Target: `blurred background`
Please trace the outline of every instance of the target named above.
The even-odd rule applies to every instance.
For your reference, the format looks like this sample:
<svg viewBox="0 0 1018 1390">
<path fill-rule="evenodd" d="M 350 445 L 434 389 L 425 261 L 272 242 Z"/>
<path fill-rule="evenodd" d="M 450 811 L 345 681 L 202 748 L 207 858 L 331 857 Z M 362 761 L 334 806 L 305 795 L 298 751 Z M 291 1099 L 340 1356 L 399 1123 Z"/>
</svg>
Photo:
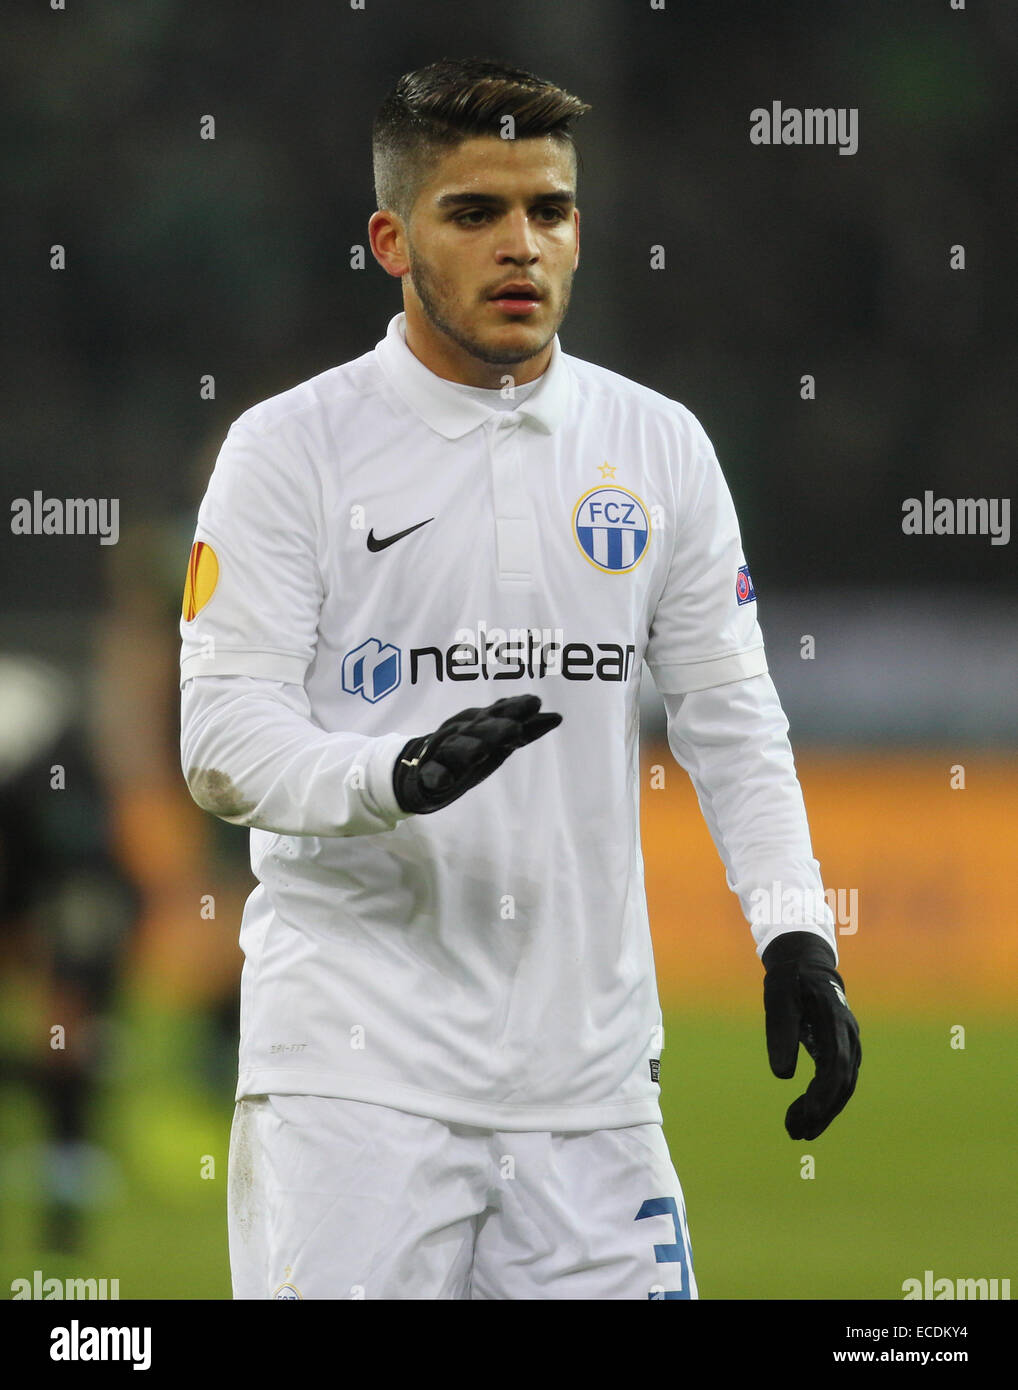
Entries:
<svg viewBox="0 0 1018 1390">
<path fill-rule="evenodd" d="M 1001 0 L 953 11 L 947 0 L 758 3 L 727 0 L 518 0 L 518 4 L 311 0 L 255 8 L 238 0 L 92 0 L 55 11 L 42 3 L 6 17 L 0 63 L 6 250 L 2 339 L 3 497 L 119 498 L 119 539 L 6 533 L 0 560 L 0 1297 L 21 1277 L 118 1278 L 121 1298 L 229 1298 L 224 1186 L 236 1060 L 239 912 L 251 886 L 245 832 L 200 813 L 185 789 L 178 764 L 177 621 L 196 509 L 227 425 L 247 406 L 373 347 L 400 306 L 397 286 L 372 261 L 350 268 L 374 206 L 369 143 L 375 111 L 401 73 L 444 56 L 487 56 L 537 71 L 593 105 L 579 126 L 582 257 L 561 345 L 686 403 L 711 434 L 736 500 L 774 678 L 784 701 L 824 882 L 837 893 L 842 970 L 863 1031 L 864 1065 L 851 1107 L 811 1146 L 788 1141 L 781 1117 L 798 1090 L 766 1069 L 759 961 L 687 781 L 664 745 L 660 702 L 645 675 L 643 815 L 647 880 L 666 1029 L 662 1079 L 667 1134 L 686 1195 L 701 1293 L 710 1298 L 899 1298 L 908 1277 L 1016 1277 L 1014 1143 L 1018 723 L 1015 548 L 984 535 L 904 535 L 905 498 L 1010 498 L 1016 469 L 1015 178 L 1006 142 L 1018 114 L 1018 14 Z M 859 151 L 750 144 L 750 111 L 772 104 L 859 109 Z"/>
</svg>

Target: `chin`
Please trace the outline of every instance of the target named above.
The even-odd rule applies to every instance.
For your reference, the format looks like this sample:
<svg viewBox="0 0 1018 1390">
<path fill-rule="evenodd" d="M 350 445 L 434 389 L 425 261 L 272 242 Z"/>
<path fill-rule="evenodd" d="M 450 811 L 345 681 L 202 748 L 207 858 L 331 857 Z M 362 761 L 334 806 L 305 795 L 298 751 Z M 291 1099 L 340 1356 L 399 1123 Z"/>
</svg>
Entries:
<svg viewBox="0 0 1018 1390">
<path fill-rule="evenodd" d="M 534 343 L 536 351 L 549 337 L 546 325 L 515 323 L 508 323 L 494 330 L 491 341 L 500 345 L 504 345 L 508 343 L 518 343 L 521 347 Z"/>
</svg>

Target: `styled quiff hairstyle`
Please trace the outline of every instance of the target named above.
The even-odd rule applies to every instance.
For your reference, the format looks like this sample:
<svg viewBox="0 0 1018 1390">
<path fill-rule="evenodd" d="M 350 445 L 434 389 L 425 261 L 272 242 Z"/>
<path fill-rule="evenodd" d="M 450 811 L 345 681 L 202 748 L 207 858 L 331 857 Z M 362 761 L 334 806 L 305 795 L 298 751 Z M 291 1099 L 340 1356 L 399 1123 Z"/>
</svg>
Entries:
<svg viewBox="0 0 1018 1390">
<path fill-rule="evenodd" d="M 443 155 L 469 137 L 482 135 L 503 136 L 503 119 L 512 116 L 515 138 L 552 137 L 576 151 L 571 132 L 571 123 L 591 108 L 566 91 L 526 71 L 498 63 L 476 59 L 445 59 L 402 76 L 380 109 L 373 128 L 372 144 L 375 191 L 379 209 L 393 211 L 407 224 L 418 190 Z"/>
</svg>

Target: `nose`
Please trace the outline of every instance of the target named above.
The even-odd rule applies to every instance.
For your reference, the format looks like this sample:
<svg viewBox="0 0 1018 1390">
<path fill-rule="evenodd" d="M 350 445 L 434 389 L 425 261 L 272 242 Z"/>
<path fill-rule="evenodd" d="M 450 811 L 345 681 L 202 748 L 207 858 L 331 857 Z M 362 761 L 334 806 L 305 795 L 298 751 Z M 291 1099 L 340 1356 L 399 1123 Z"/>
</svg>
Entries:
<svg viewBox="0 0 1018 1390">
<path fill-rule="evenodd" d="M 510 214 L 503 222 L 504 234 L 496 254 L 499 263 L 511 262 L 520 265 L 534 263 L 539 257 L 537 237 L 526 210 L 521 209 Z"/>
</svg>

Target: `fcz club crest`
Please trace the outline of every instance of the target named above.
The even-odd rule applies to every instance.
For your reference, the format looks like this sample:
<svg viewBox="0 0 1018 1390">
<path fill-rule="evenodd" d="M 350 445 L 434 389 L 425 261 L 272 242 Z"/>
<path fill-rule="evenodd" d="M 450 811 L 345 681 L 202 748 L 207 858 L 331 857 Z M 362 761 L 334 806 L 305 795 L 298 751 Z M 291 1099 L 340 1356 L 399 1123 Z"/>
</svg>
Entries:
<svg viewBox="0 0 1018 1390">
<path fill-rule="evenodd" d="M 596 568 L 608 573 L 625 573 L 635 568 L 647 552 L 651 531 L 648 509 L 635 494 L 615 485 L 596 487 L 580 498 L 574 510 L 573 519 L 574 537 L 585 558 Z"/>
</svg>

